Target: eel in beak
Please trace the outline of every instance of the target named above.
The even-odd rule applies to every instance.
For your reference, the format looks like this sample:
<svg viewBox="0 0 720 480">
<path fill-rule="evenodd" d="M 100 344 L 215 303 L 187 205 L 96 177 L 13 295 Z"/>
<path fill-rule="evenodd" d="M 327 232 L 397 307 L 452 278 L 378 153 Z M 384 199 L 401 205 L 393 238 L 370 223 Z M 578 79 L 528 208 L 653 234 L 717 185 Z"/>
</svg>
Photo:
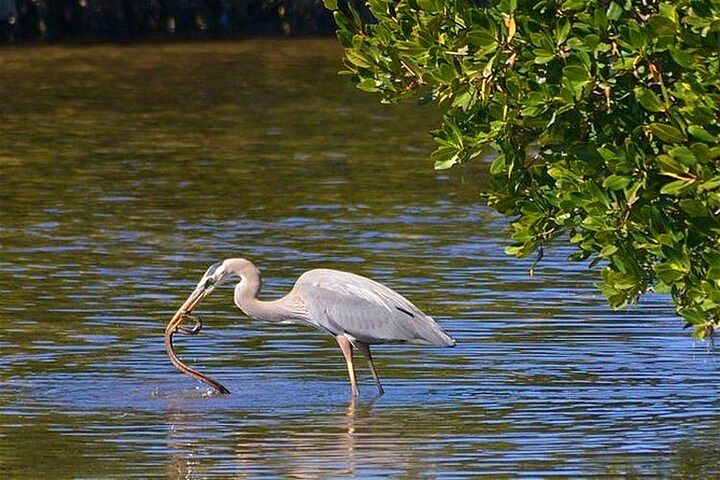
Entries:
<svg viewBox="0 0 720 480">
<path fill-rule="evenodd" d="M 193 309 L 203 299 L 211 293 L 214 288 L 202 281 L 199 284 L 173 316 L 165 330 L 164 342 L 166 351 L 173 365 L 179 370 L 189 376 L 204 383 L 219 393 L 229 395 L 230 391 L 220 383 L 212 378 L 200 372 L 185 365 L 176 355 L 173 344 L 173 335 L 177 332 L 187 335 L 197 335 L 200 331 L 202 327 L 202 323 L 201 319 L 190 314 Z M 195 321 L 195 327 L 189 328 L 180 325 L 187 319 Z"/>
</svg>

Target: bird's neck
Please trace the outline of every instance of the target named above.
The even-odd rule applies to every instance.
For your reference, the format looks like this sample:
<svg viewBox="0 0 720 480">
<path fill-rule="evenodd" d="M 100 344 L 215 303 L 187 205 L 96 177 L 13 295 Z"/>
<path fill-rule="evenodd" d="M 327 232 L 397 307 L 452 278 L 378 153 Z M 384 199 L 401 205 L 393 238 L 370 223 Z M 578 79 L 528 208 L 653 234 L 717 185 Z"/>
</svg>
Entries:
<svg viewBox="0 0 720 480">
<path fill-rule="evenodd" d="M 286 304 L 289 300 L 288 296 L 272 301 L 264 301 L 257 298 L 261 288 L 261 280 L 259 275 L 242 275 L 241 282 L 236 285 L 234 295 L 234 302 L 245 314 L 252 318 L 272 322 L 281 322 L 289 320 L 293 318 L 288 309 Z"/>
</svg>

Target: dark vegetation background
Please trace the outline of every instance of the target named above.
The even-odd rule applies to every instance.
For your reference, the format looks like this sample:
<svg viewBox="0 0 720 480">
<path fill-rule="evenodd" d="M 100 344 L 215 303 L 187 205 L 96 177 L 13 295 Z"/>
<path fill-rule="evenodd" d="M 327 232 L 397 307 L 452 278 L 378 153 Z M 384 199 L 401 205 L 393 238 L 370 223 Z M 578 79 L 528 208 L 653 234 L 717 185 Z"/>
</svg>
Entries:
<svg viewBox="0 0 720 480">
<path fill-rule="evenodd" d="M 33 40 L 121 40 L 146 37 L 221 37 L 251 35 L 329 35 L 336 29 L 331 14 L 324 8 L 321 0 L 0 0 L 0 41 L 7 42 Z"/>
</svg>

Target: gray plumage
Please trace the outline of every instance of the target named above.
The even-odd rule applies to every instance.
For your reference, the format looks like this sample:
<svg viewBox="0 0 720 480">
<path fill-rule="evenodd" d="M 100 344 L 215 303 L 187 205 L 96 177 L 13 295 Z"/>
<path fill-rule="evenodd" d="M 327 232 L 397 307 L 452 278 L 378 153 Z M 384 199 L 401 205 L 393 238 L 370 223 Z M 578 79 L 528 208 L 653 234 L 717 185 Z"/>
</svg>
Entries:
<svg viewBox="0 0 720 480">
<path fill-rule="evenodd" d="M 184 318 L 191 318 L 190 311 L 219 285 L 229 278 L 236 277 L 241 281 L 235 287 L 234 302 L 244 313 L 253 318 L 278 323 L 293 323 L 311 326 L 331 334 L 335 337 L 343 352 L 347 363 L 353 397 L 358 395 L 352 355 L 353 348 L 359 350 L 367 360 L 379 391 L 382 395 L 383 390 L 372 360 L 369 345 L 389 343 L 409 343 L 450 347 L 455 345 L 455 340 L 430 317 L 397 292 L 371 279 L 347 272 L 329 269 L 316 269 L 308 271 L 301 275 L 289 293 L 280 299 L 269 301 L 257 299 L 261 289 L 261 275 L 256 266 L 246 259 L 234 258 L 212 265 L 203 277 L 194 291 L 172 319 L 166 330 L 166 344 L 173 363 L 183 371 L 224 393 L 229 392 L 217 382 L 182 364 L 172 352 L 172 333 L 179 331 L 186 334 L 196 334 L 201 326 L 191 330 L 180 326 Z"/>
<path fill-rule="evenodd" d="M 291 293 L 297 295 L 305 302 L 312 320 L 318 327 L 334 335 L 346 334 L 359 341 L 369 344 L 396 343 L 412 343 L 441 346 L 453 346 L 456 342 L 436 324 L 433 318 L 427 315 L 401 295 L 387 287 L 366 277 L 342 271 L 327 269 L 315 269 L 304 273 L 297 281 Z"/>
</svg>

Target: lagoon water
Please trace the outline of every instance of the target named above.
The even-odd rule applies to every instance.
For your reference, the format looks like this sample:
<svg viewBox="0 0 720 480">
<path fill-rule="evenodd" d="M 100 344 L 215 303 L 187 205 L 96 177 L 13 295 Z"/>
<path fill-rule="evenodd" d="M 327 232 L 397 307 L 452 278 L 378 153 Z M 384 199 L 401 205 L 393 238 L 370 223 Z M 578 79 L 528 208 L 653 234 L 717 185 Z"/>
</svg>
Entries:
<svg viewBox="0 0 720 480">
<path fill-rule="evenodd" d="M 482 165 L 435 173 L 428 158 L 433 145 L 427 132 L 438 124 L 439 113 L 426 105 L 383 106 L 338 75 L 340 52 L 334 40 L 263 40 L 229 42 L 94 46 L 33 46 L 0 49 L 0 477 L 5 478 L 148 478 L 296 478 L 645 477 L 708 478 L 720 475 L 720 356 L 684 332 L 666 296 L 650 296 L 629 310 L 613 312 L 594 286 L 598 271 L 564 261 L 570 251 L 560 243 L 547 251 L 533 278 L 527 274 L 532 261 L 505 257 L 507 222 L 481 205 Z M 388 393 L 377 399 L 369 372 L 360 360 L 361 398 L 351 402 L 342 355 L 331 337 L 301 327 L 271 325 L 246 319 L 232 304 L 232 285 L 220 288 L 196 310 L 206 324 L 200 336 L 176 338 L 178 356 L 224 383 L 233 393 L 227 397 L 208 395 L 208 389 L 173 369 L 163 349 L 163 327 L 211 262 L 235 255 L 250 258 L 264 271 L 264 296 L 281 296 L 304 270 L 323 266 L 367 275 L 397 289 L 437 319 L 459 341 L 456 349 L 386 346 L 373 351 Z"/>
</svg>

